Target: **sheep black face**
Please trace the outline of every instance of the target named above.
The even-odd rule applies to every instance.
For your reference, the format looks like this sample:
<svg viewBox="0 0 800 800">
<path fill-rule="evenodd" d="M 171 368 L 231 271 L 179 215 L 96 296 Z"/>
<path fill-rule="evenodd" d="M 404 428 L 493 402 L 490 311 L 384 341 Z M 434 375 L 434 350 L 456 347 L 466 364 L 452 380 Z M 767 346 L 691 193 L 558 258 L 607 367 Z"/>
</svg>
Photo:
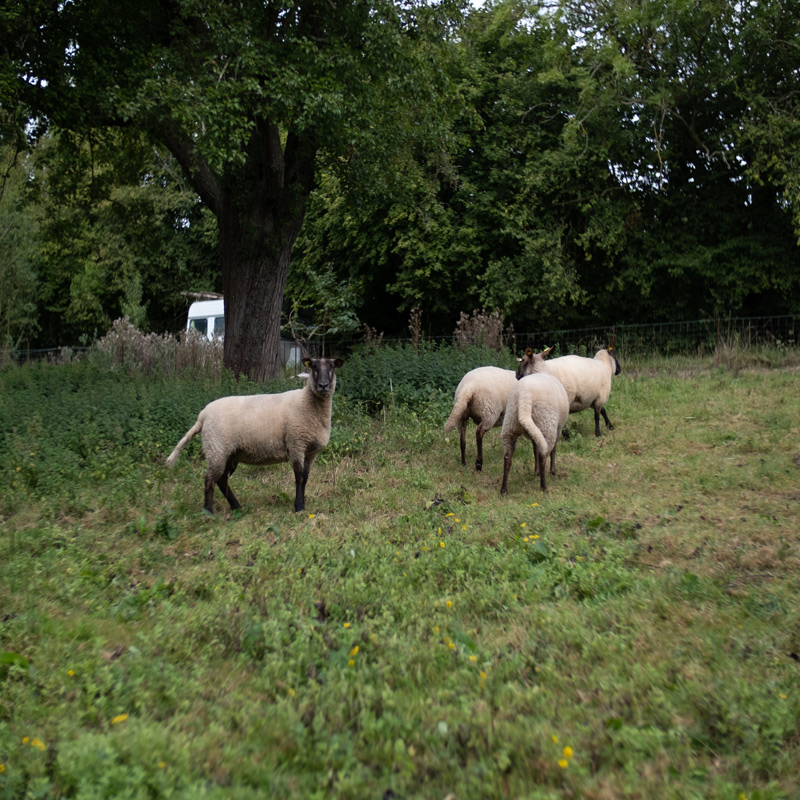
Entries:
<svg viewBox="0 0 800 800">
<path fill-rule="evenodd" d="M 518 359 L 519 363 L 516 372 L 517 381 L 527 375 L 544 371 L 544 361 L 551 352 L 553 347 L 545 349 L 542 353 L 534 353 L 531 348 L 527 348 L 523 357 Z"/>
<path fill-rule="evenodd" d="M 345 361 L 341 358 L 332 359 L 326 358 L 305 358 L 302 363 L 310 371 L 310 383 L 311 389 L 314 395 L 321 399 L 326 398 L 333 394 L 336 384 L 335 368 L 341 367 Z"/>
</svg>

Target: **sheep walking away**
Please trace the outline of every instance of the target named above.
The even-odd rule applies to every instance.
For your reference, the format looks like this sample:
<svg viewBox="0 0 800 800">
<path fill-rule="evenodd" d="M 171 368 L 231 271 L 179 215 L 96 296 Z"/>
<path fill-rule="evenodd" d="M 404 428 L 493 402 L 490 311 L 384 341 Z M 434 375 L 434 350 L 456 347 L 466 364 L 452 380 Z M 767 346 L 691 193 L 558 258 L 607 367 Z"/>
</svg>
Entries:
<svg viewBox="0 0 800 800">
<path fill-rule="evenodd" d="M 590 408 L 594 409 L 595 423 L 595 436 L 601 436 L 599 421 L 601 415 L 610 431 L 614 428 L 604 407 L 610 397 L 612 377 L 620 373 L 620 367 L 613 348 L 598 350 L 594 358 L 569 355 L 546 361 L 546 371 L 560 380 L 567 391 L 570 404 L 570 415 Z"/>
<path fill-rule="evenodd" d="M 508 494 L 508 479 L 517 440 L 522 434 L 533 442 L 536 470 L 539 474 L 541 490 L 546 491 L 545 463 L 547 455 L 550 454 L 550 472 L 555 476 L 555 458 L 557 443 L 569 414 L 569 400 L 563 384 L 556 378 L 546 373 L 537 373 L 521 377 L 509 396 L 501 433 L 504 446 L 504 467 L 501 494 Z"/>
<path fill-rule="evenodd" d="M 482 443 L 484 435 L 493 428 L 502 425 L 508 397 L 520 377 L 544 369 L 544 360 L 552 348 L 549 348 L 542 353 L 532 353 L 529 347 L 525 357 L 519 361 L 517 371 L 491 366 L 479 367 L 468 372 L 460 381 L 455 391 L 453 408 L 444 428 L 446 432 L 458 427 L 460 438 L 461 464 L 466 466 L 466 424 L 471 418 L 477 427 L 475 433 L 477 453 L 475 465 L 476 471 L 481 471 L 483 462 L 483 452 Z"/>
<path fill-rule="evenodd" d="M 305 387 L 281 393 L 223 397 L 208 404 L 200 413 L 195 423 L 178 443 L 166 462 L 168 466 L 174 465 L 184 448 L 196 434 L 201 433 L 207 469 L 204 481 L 205 495 L 204 509 L 213 514 L 214 486 L 218 486 L 232 510 L 242 507 L 227 482 L 239 463 L 262 465 L 290 462 L 294 471 L 296 492 L 294 510 L 298 512 L 305 510 L 305 489 L 310 469 L 319 452 L 328 444 L 331 428 L 332 400 L 336 384 L 335 368 L 341 367 L 344 362 L 341 358 L 305 358 L 303 363 L 309 373 Z"/>
</svg>

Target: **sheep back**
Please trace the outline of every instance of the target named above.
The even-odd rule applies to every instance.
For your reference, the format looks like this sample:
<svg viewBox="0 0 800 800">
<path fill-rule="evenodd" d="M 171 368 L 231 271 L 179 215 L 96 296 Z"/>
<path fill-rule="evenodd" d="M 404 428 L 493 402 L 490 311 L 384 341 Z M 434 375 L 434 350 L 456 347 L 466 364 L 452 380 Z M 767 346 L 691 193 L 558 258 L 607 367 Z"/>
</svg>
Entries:
<svg viewBox="0 0 800 800">
<path fill-rule="evenodd" d="M 539 373 L 522 377 L 509 396 L 502 431 L 502 439 L 504 446 L 504 469 L 501 493 L 507 494 L 507 481 L 517 440 L 522 434 L 533 441 L 536 460 L 536 467 L 540 475 L 541 488 L 546 490 L 545 466 L 546 455 L 550 454 L 550 472 L 555 475 L 555 453 L 559 437 L 569 414 L 569 401 L 566 389 L 558 379 L 546 373 Z"/>
<path fill-rule="evenodd" d="M 552 451 L 569 414 L 569 401 L 567 392 L 560 380 L 548 374 L 539 373 L 526 376 L 520 379 L 509 396 L 501 436 L 504 443 L 523 435 L 532 440 L 537 447 L 546 455 Z"/>
<path fill-rule="evenodd" d="M 484 366 L 472 370 L 465 374 L 455 390 L 453 410 L 445 424 L 445 431 L 452 430 L 462 422 L 471 419 L 477 424 L 484 422 L 484 427 L 491 428 L 501 424 L 508 396 L 517 381 L 515 371 L 492 366 Z"/>
<path fill-rule="evenodd" d="M 330 398 L 322 399 L 315 397 L 307 387 L 281 393 L 223 397 L 208 404 L 200 413 L 198 419 L 202 427 L 203 451 L 210 469 L 215 473 L 229 462 L 265 465 L 287 462 L 302 462 L 306 455 L 318 452 L 328 444 L 331 429 Z"/>
<path fill-rule="evenodd" d="M 612 375 L 619 373 L 618 361 L 606 350 L 600 350 L 594 358 L 571 355 L 564 356 L 545 362 L 547 372 L 560 380 L 567 391 L 570 402 L 570 413 L 576 413 L 590 407 L 605 405 L 610 395 Z"/>
</svg>

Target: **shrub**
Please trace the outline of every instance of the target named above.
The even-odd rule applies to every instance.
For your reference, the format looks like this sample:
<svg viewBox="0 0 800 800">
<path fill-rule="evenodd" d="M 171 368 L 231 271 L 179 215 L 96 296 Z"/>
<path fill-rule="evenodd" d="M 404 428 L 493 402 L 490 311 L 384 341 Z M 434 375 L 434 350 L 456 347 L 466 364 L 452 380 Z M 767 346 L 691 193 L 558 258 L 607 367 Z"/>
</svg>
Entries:
<svg viewBox="0 0 800 800">
<path fill-rule="evenodd" d="M 447 406 L 459 381 L 467 371 L 479 366 L 490 365 L 512 368 L 514 358 L 506 351 L 499 352 L 484 345 L 421 343 L 415 348 L 408 345 L 357 348 L 342 368 L 339 391 L 352 401 L 363 404 L 372 414 L 386 407 L 405 407 L 418 412 L 431 403 L 437 406 Z"/>
</svg>

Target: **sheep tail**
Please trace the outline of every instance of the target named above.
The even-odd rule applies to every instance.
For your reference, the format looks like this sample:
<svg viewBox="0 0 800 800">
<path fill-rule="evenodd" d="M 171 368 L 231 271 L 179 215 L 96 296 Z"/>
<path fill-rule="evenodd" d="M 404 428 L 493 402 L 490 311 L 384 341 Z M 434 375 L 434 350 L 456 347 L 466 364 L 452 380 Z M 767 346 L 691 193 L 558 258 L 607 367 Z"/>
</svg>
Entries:
<svg viewBox="0 0 800 800">
<path fill-rule="evenodd" d="M 450 415 L 444 426 L 445 433 L 458 427 L 462 420 L 466 415 L 468 406 L 471 399 L 471 395 L 462 394 L 457 396 L 454 401 L 454 405 Z"/>
<path fill-rule="evenodd" d="M 533 442 L 538 452 L 543 454 L 548 452 L 549 449 L 543 433 L 532 420 L 532 399 L 523 393 L 519 400 L 518 411 L 518 417 L 519 423 Z"/>
<path fill-rule="evenodd" d="M 188 443 L 202 428 L 202 423 L 200 419 L 198 419 L 195 424 L 191 427 L 178 443 L 166 460 L 166 464 L 169 468 L 173 466 Z"/>
</svg>

